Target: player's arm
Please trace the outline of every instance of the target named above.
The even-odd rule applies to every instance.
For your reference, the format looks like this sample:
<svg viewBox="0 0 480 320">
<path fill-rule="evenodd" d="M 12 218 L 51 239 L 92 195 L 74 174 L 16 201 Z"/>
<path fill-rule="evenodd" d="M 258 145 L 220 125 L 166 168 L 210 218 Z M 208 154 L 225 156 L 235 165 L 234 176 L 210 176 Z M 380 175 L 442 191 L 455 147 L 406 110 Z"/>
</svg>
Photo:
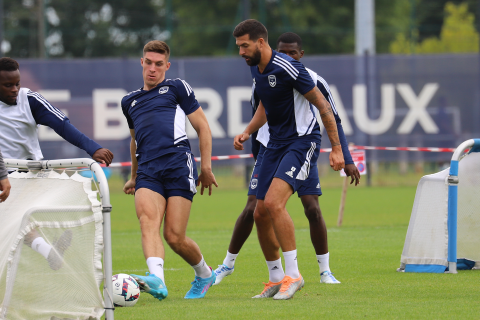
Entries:
<svg viewBox="0 0 480 320">
<path fill-rule="evenodd" d="M 244 150 L 243 143 L 249 139 L 251 134 L 259 130 L 267 121 L 265 109 L 261 101 L 260 101 L 259 105 L 255 114 L 249 124 L 244 131 L 244 132 L 234 137 L 234 146 L 236 150 Z"/>
<path fill-rule="evenodd" d="M 8 178 L 8 172 L 6 169 L 1 152 L 0 153 L 0 202 L 4 202 L 8 197 L 10 193 L 11 186 L 9 181 Z"/>
<path fill-rule="evenodd" d="M 131 166 L 131 176 L 130 180 L 127 181 L 123 189 L 124 193 L 133 195 L 135 192 L 135 186 L 137 174 L 138 166 L 138 162 L 136 156 L 135 130 L 134 129 L 130 129 L 131 140 L 130 143 Z"/>
<path fill-rule="evenodd" d="M 343 168 L 345 163 L 343 156 L 342 148 L 338 134 L 336 122 L 332 108 L 316 85 L 313 89 L 304 94 L 304 97 L 318 109 L 323 123 L 328 136 L 332 146 L 332 151 L 330 154 L 330 164 L 333 169 L 337 171 Z"/>
<path fill-rule="evenodd" d="M 317 86 L 321 92 L 324 97 L 330 105 L 331 109 L 332 108 L 336 123 L 337 129 L 338 134 L 341 145 L 344 158 L 345 164 L 344 170 L 345 174 L 351 178 L 351 185 L 354 181 L 356 187 L 359 183 L 360 179 L 360 174 L 357 167 L 355 165 L 351 155 L 348 147 L 348 143 L 342 126 L 340 117 L 336 109 L 336 105 L 328 85 L 324 79 L 318 76 L 317 82 Z"/>
<path fill-rule="evenodd" d="M 36 92 L 29 91 L 27 95 L 32 114 L 37 124 L 45 125 L 51 128 L 64 139 L 70 143 L 86 151 L 94 160 L 106 164 L 107 166 L 113 161 L 113 154 L 110 150 L 103 148 L 97 143 L 85 135 L 72 125 L 67 117 L 59 110 L 50 104 L 46 99 Z"/>
<path fill-rule="evenodd" d="M 210 196 L 212 192 L 212 185 L 218 186 L 212 171 L 211 163 L 212 141 L 212 137 L 210 128 L 206 117 L 201 107 L 198 107 L 195 111 L 187 115 L 190 122 L 197 133 L 199 138 L 199 143 L 201 158 L 201 173 L 200 173 L 197 185 L 201 185 L 201 193 L 203 196 L 204 189 L 208 187 Z"/>
</svg>

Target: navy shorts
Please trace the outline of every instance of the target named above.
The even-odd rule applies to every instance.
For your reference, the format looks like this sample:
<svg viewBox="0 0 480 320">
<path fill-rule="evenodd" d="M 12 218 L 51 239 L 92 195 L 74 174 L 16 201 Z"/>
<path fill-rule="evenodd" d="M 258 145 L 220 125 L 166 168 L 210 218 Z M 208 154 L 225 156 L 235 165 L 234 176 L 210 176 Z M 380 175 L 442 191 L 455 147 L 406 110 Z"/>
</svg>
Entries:
<svg viewBox="0 0 480 320">
<path fill-rule="evenodd" d="M 264 154 L 264 153 L 266 149 L 262 144 L 260 144 L 260 148 L 257 157 L 253 171 L 251 176 L 248 193 L 248 196 L 252 195 L 256 196 L 257 194 L 258 178 L 260 171 Z"/>
<path fill-rule="evenodd" d="M 259 175 L 258 182 L 257 199 L 264 200 L 266 194 L 274 177 L 282 179 L 290 185 L 294 192 L 301 191 L 302 195 L 311 194 L 306 192 L 311 192 L 312 181 L 308 181 L 313 164 L 316 165 L 320 150 L 320 143 L 316 141 L 301 140 L 286 144 L 279 144 L 269 143 L 264 154 L 262 162 L 262 167 Z M 318 179 L 318 168 L 316 175 L 311 177 Z M 320 193 L 316 192 L 313 194 L 321 194 L 319 189 Z M 317 182 L 315 188 L 319 186 Z M 300 188 L 304 186 L 305 190 Z"/>
<path fill-rule="evenodd" d="M 315 162 L 316 163 L 311 163 L 311 165 L 310 172 L 308 177 L 302 185 L 298 188 L 297 193 L 298 197 L 300 197 L 306 195 L 318 195 L 318 196 L 322 195 L 320 183 L 319 178 L 317 163 Z"/>
<path fill-rule="evenodd" d="M 191 153 L 187 152 L 179 152 L 165 155 L 142 164 L 138 166 L 135 190 L 142 188 L 147 188 L 162 195 L 166 199 L 173 196 L 180 196 L 192 201 L 194 196 L 197 192 L 196 187 L 198 176 L 195 159 Z"/>
</svg>

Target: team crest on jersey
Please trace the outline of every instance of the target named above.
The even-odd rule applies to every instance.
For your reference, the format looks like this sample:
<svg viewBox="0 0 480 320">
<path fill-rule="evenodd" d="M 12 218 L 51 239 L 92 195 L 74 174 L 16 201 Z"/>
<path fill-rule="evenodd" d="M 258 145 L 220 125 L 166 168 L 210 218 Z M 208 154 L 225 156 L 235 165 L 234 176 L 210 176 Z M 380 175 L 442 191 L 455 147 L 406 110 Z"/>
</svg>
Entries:
<svg viewBox="0 0 480 320">
<path fill-rule="evenodd" d="M 159 94 L 164 94 L 168 92 L 169 88 L 168 86 L 164 86 L 159 89 Z"/>
<path fill-rule="evenodd" d="M 268 77 L 269 83 L 271 87 L 275 87 L 276 85 L 276 79 L 275 75 L 269 75 Z"/>
<path fill-rule="evenodd" d="M 256 179 L 252 179 L 251 182 L 251 189 L 255 189 L 256 188 L 258 184 L 258 180 Z"/>
</svg>

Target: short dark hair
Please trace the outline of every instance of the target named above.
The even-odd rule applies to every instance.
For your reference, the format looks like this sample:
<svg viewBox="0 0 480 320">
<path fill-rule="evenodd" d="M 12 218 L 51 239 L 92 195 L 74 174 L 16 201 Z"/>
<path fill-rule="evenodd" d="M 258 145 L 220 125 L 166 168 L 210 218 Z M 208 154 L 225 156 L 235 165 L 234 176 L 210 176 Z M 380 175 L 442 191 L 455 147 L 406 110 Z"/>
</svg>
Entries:
<svg viewBox="0 0 480 320">
<path fill-rule="evenodd" d="M 155 52 L 160 54 L 164 54 L 168 61 L 168 59 L 170 55 L 170 49 L 168 45 L 163 41 L 155 40 L 153 40 L 149 42 L 144 46 L 143 52 L 144 56 L 147 52 Z"/>
<path fill-rule="evenodd" d="M 286 32 L 279 36 L 279 37 L 277 40 L 277 49 L 280 42 L 285 43 L 297 43 L 298 46 L 301 51 L 302 44 L 302 40 L 301 38 L 298 34 L 291 32 Z"/>
<path fill-rule="evenodd" d="M 0 59 L 0 71 L 14 71 L 19 70 L 19 65 L 17 61 L 11 58 L 7 57 L 3 57 L 1 58 Z"/>
<path fill-rule="evenodd" d="M 256 41 L 260 38 L 263 38 L 268 44 L 268 32 L 265 26 L 260 22 L 254 19 L 249 19 L 243 21 L 236 26 L 233 32 L 233 36 L 237 38 L 243 36 L 247 34 L 249 35 L 250 40 Z"/>
</svg>

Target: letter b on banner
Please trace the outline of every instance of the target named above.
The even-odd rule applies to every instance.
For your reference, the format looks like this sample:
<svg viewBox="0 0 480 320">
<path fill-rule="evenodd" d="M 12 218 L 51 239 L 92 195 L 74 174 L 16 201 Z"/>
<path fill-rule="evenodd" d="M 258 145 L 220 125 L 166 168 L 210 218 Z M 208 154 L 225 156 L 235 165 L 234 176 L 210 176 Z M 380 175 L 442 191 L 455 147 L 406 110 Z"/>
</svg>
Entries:
<svg viewBox="0 0 480 320">
<path fill-rule="evenodd" d="M 128 93 L 122 89 L 95 89 L 93 92 L 94 126 L 94 139 L 105 140 L 107 139 L 118 140 L 124 139 L 130 136 L 130 133 L 127 122 L 121 108 L 121 99 Z"/>
</svg>

